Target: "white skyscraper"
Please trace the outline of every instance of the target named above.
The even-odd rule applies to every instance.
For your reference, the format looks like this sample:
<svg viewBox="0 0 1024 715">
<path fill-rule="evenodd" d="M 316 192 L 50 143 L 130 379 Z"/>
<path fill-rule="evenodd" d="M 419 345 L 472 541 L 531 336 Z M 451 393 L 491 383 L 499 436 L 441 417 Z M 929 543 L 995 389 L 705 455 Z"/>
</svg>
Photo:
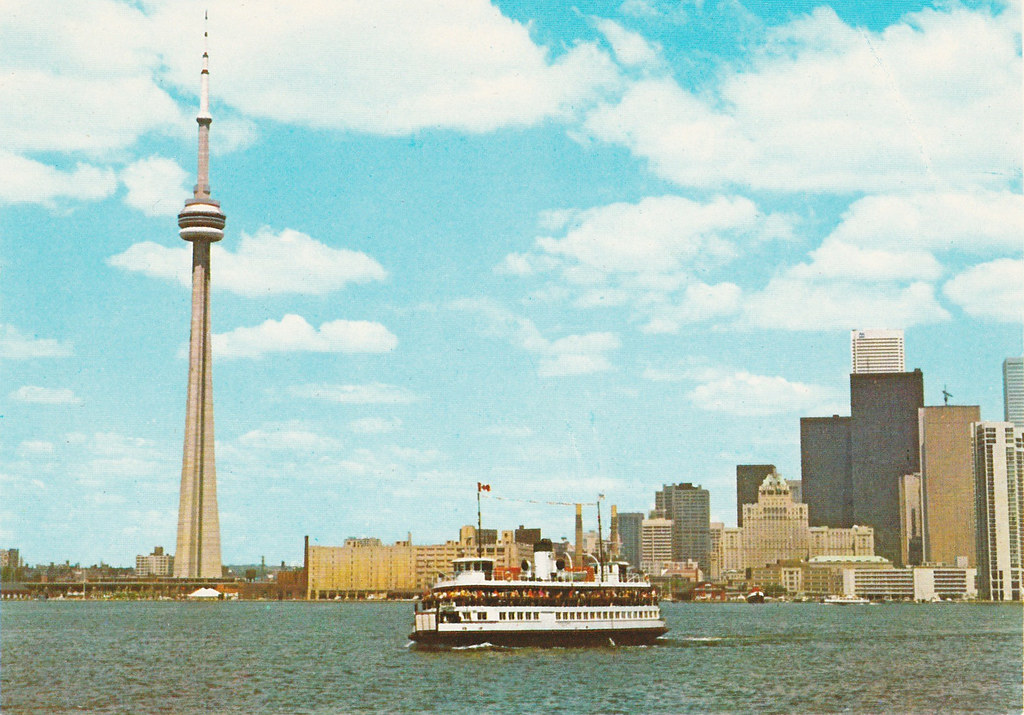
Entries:
<svg viewBox="0 0 1024 715">
<path fill-rule="evenodd" d="M 981 598 L 996 601 L 1019 601 L 1022 597 L 1022 552 L 1024 548 L 1024 529 L 1021 522 L 1024 513 L 1024 429 L 1016 428 L 1010 422 L 977 422 L 972 425 L 972 450 L 974 458 L 977 570 L 978 590 Z"/>
<path fill-rule="evenodd" d="M 882 373 L 905 372 L 904 337 L 904 330 L 852 330 L 851 338 L 852 372 L 856 374 L 867 373 Z"/>
<path fill-rule="evenodd" d="M 1013 357 L 1003 360 L 1004 412 L 1004 421 L 1012 422 L 1015 426 L 1024 428 L 1024 357 Z"/>
</svg>

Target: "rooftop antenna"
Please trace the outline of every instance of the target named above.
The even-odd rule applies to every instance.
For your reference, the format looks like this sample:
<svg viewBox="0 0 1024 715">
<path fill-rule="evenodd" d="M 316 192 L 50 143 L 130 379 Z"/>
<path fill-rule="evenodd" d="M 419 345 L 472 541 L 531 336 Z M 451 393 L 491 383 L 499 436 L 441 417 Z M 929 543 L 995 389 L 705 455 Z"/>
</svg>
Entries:
<svg viewBox="0 0 1024 715">
<path fill-rule="evenodd" d="M 953 395 L 947 391 L 945 384 L 942 391 L 945 406 L 949 406 L 949 398 L 953 397 Z"/>
</svg>

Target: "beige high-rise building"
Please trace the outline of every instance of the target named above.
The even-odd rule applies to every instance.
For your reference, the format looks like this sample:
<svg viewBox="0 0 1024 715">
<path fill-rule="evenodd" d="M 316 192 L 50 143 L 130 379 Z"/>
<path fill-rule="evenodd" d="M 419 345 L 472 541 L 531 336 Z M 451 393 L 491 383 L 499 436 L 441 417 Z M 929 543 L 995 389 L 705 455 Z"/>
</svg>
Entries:
<svg viewBox="0 0 1024 715">
<path fill-rule="evenodd" d="M 743 505 L 743 525 L 742 529 L 743 559 L 745 567 L 755 568 L 775 563 L 780 560 L 805 559 L 808 554 L 808 508 L 806 504 L 794 502 L 787 481 L 776 474 L 769 474 L 758 489 L 758 503 Z"/>
<path fill-rule="evenodd" d="M 664 563 L 672 561 L 672 541 L 673 523 L 671 519 L 661 518 L 644 519 L 641 525 L 641 570 L 647 573 L 659 573 Z"/>
<path fill-rule="evenodd" d="M 982 599 L 997 601 L 1024 601 L 1024 496 L 1024 429 L 1015 427 L 1012 422 L 978 422 L 972 425 L 972 453 L 975 465 L 977 538 L 977 588 Z"/>
<path fill-rule="evenodd" d="M 310 545 L 307 558 L 307 588 L 308 598 L 316 599 L 331 598 L 342 595 L 357 595 L 382 594 L 392 592 L 411 592 L 416 590 L 415 573 L 416 558 L 412 545 L 407 541 L 389 546 L 374 538 L 349 538 L 342 547 L 319 546 Z"/>
<path fill-rule="evenodd" d="M 708 577 L 713 581 L 723 580 L 729 571 L 740 571 L 744 570 L 743 555 L 742 527 L 726 526 L 720 522 L 712 522 L 710 528 L 712 549 L 711 554 L 711 569 Z"/>
<path fill-rule="evenodd" d="M 198 172 L 193 198 L 187 200 L 178 217 L 180 238 L 192 244 L 192 295 L 187 400 L 174 575 L 180 578 L 220 578 L 222 573 L 217 486 L 214 453 L 214 425 L 212 379 L 212 349 L 210 325 L 210 255 L 212 243 L 222 239 L 226 219 L 218 202 L 212 199 L 209 182 L 209 132 L 212 119 L 209 109 L 209 81 L 208 54 L 204 51 L 201 78 L 200 108 L 198 115 Z"/>
<path fill-rule="evenodd" d="M 976 406 L 936 406 L 919 408 L 918 413 L 923 524 L 923 558 L 926 563 L 956 565 L 958 557 L 966 557 L 969 567 L 976 567 L 975 521 L 973 514 L 975 497 L 974 478 L 974 465 L 971 444 L 972 433 L 971 424 L 980 420 L 980 408 Z"/>
</svg>

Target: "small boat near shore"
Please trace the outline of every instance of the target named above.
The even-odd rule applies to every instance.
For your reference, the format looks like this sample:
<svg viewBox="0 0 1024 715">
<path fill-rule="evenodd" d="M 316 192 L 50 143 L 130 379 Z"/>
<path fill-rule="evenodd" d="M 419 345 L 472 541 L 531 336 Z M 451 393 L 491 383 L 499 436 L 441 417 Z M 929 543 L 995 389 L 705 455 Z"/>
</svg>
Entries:
<svg viewBox="0 0 1024 715">
<path fill-rule="evenodd" d="M 831 595 L 823 599 L 822 603 L 829 605 L 872 605 L 870 600 L 852 595 Z"/>
</svg>

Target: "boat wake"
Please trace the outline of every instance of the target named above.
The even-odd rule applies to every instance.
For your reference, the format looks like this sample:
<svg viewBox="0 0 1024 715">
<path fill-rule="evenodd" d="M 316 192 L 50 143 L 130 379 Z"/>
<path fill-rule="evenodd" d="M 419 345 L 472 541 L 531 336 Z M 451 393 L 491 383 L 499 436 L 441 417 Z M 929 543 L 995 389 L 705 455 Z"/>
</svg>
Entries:
<svg viewBox="0 0 1024 715">
<path fill-rule="evenodd" d="M 463 646 L 454 646 L 450 649 L 456 651 L 477 650 L 506 650 L 511 647 L 497 645 L 487 642 L 483 643 Z"/>
</svg>

